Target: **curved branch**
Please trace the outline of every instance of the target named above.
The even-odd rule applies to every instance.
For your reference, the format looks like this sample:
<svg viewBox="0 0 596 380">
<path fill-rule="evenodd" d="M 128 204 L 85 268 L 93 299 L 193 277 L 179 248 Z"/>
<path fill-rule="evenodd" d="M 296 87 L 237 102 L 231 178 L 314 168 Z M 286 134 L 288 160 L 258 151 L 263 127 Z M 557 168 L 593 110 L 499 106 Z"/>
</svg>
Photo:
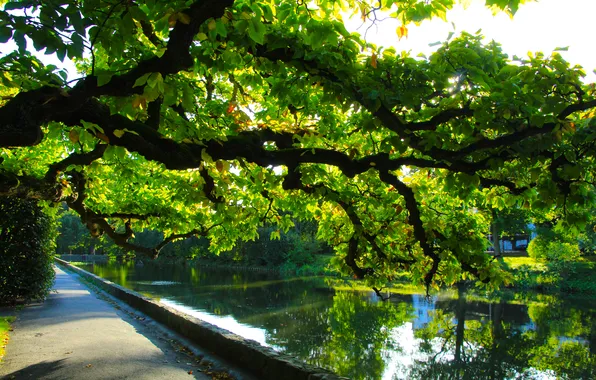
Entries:
<svg viewBox="0 0 596 380">
<path fill-rule="evenodd" d="M 428 257 L 432 260 L 432 264 L 424 279 L 427 291 L 431 284 L 434 276 L 438 270 L 438 266 L 441 260 L 428 240 L 421 217 L 418 203 L 415 197 L 413 190 L 395 176 L 386 171 L 381 171 L 379 174 L 380 179 L 384 182 L 395 187 L 400 194 L 404 197 L 406 206 L 409 213 L 408 223 L 414 228 L 414 236 L 419 243 L 424 255 Z"/>
<path fill-rule="evenodd" d="M 73 153 L 61 161 L 55 163 L 50 165 L 48 170 L 45 175 L 44 179 L 49 182 L 51 181 L 55 181 L 59 173 L 65 171 L 69 166 L 74 165 L 81 165 L 83 166 L 91 164 L 94 161 L 102 157 L 108 145 L 99 143 L 95 147 L 92 151 L 85 153 Z"/>
</svg>

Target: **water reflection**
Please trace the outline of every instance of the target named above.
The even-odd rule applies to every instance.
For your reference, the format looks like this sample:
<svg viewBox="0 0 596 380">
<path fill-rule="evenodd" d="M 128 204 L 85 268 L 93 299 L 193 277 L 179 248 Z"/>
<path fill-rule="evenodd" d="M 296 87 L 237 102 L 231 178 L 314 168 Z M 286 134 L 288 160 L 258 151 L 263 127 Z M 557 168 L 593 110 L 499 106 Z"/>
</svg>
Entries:
<svg viewBox="0 0 596 380">
<path fill-rule="evenodd" d="M 198 310 L 166 298 L 161 298 L 160 302 L 167 306 L 177 310 L 224 329 L 248 339 L 253 340 L 264 346 L 271 347 L 279 351 L 283 351 L 281 348 L 272 346 L 267 343 L 266 335 L 266 331 L 263 329 L 252 327 L 248 325 L 240 323 L 231 316 L 221 316 Z"/>
<path fill-rule="evenodd" d="M 460 287 L 457 292 L 428 298 L 421 295 L 394 295 L 388 302 L 382 302 L 371 292 L 338 291 L 330 287 L 324 278 L 303 278 L 283 279 L 273 274 L 208 270 L 178 266 L 96 264 L 84 267 L 98 275 L 161 301 L 238 334 L 354 379 L 391 379 L 395 378 L 438 379 L 566 378 L 587 379 L 596 378 L 596 307 L 588 300 L 573 300 L 542 296 L 516 299 L 514 294 L 506 298 L 489 300 Z"/>
</svg>

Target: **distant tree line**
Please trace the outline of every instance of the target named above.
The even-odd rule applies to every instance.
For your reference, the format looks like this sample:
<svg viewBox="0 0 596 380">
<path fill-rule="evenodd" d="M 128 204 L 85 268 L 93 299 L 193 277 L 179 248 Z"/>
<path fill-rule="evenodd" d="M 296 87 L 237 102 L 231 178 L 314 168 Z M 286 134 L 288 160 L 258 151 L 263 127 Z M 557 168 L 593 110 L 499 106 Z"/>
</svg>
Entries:
<svg viewBox="0 0 596 380">
<path fill-rule="evenodd" d="M 285 233 L 274 226 L 266 226 L 259 228 L 259 237 L 253 241 L 237 241 L 233 249 L 217 254 L 212 252 L 209 248 L 209 242 L 206 238 L 194 237 L 174 242 L 163 248 L 160 255 L 160 260 L 198 260 L 207 263 L 277 268 L 287 271 L 295 271 L 300 268 L 315 263 L 317 255 L 331 254 L 331 249 L 327 244 L 317 239 L 317 225 L 315 221 L 308 222 L 294 221 L 295 228 Z M 94 254 L 128 258 L 134 257 L 134 253 L 124 251 L 110 240 L 103 237 L 92 237 L 86 226 L 81 223 L 80 218 L 70 211 L 65 210 L 60 219 L 61 223 L 56 243 L 56 250 L 58 254 Z M 144 230 L 135 235 L 134 244 L 149 247 L 155 246 L 164 239 L 164 235 L 161 231 L 149 230 Z"/>
</svg>

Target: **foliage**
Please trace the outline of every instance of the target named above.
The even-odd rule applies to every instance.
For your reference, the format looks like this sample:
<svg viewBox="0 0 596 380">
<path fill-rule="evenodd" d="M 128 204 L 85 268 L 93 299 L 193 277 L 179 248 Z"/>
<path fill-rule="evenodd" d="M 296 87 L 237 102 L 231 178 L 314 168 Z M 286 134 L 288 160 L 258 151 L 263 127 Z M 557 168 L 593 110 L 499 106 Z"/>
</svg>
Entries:
<svg viewBox="0 0 596 380">
<path fill-rule="evenodd" d="M 320 257 L 325 253 L 329 253 L 329 248 L 316 238 L 317 227 L 315 223 L 295 221 L 295 228 L 287 232 L 279 231 L 276 226 L 262 227 L 258 229 L 259 237 L 253 241 L 245 242 L 240 240 L 232 250 L 216 254 L 210 251 L 208 241 L 204 238 L 198 238 L 194 237 L 174 242 L 163 248 L 160 256 L 161 262 L 168 262 L 184 260 L 193 260 L 198 264 L 219 264 L 231 266 L 260 267 L 279 270 L 283 273 L 291 274 L 319 274 L 328 273 L 328 256 Z M 71 212 L 66 212 L 61 215 L 56 253 L 61 254 L 67 253 L 74 254 L 108 254 L 114 257 L 127 258 L 126 253 L 107 239 L 93 239 L 77 217 Z M 145 230 L 136 234 L 132 240 L 137 245 L 145 247 L 151 247 L 163 241 L 163 234 L 157 231 Z"/>
<path fill-rule="evenodd" d="M 561 225 L 558 225 L 553 228 L 539 228 L 539 235 L 530 242 L 527 250 L 530 257 L 537 259 L 546 260 L 550 262 L 567 262 L 576 261 L 580 256 L 579 244 L 575 236 L 563 230 Z"/>
<path fill-rule="evenodd" d="M 312 234 L 299 228 L 287 232 L 280 232 L 274 227 L 262 227 L 258 229 L 259 237 L 252 241 L 245 242 L 239 241 L 232 250 L 216 254 L 212 252 L 204 245 L 192 255 L 198 264 L 208 263 L 248 267 L 260 267 L 279 270 L 283 274 L 319 274 L 328 273 L 327 267 L 329 260 L 323 255 L 328 248 Z M 271 236 L 279 233 L 279 237 L 272 240 Z M 300 227 L 309 224 L 297 222 Z"/>
<path fill-rule="evenodd" d="M 531 221 L 531 218 L 527 210 L 516 208 L 506 209 L 502 211 L 496 212 L 497 216 L 493 221 L 497 226 L 499 231 L 508 236 L 513 236 L 517 234 L 529 234 L 530 232 L 529 225 Z"/>
<path fill-rule="evenodd" d="M 4 217 L 0 218 L 0 304 L 4 304 L 46 298 L 54 281 L 54 271 L 52 266 L 55 247 L 54 239 L 56 234 L 56 223 L 51 209 L 43 210 L 36 201 L 14 198 L 0 197 L 0 214 Z"/>
<path fill-rule="evenodd" d="M 582 234 L 580 234 L 579 240 L 579 244 L 582 254 L 587 256 L 596 254 L 596 219 L 594 216 L 594 211 L 592 211 L 592 217 L 590 221 L 586 226 Z"/>
<path fill-rule="evenodd" d="M 539 53 L 511 60 L 496 42 L 484 43 L 481 35 L 464 33 L 443 43 L 428 57 L 414 57 L 390 47 L 376 46 L 346 29 L 342 20 L 351 13 L 373 24 L 383 11 L 401 22 L 396 37 L 406 37 L 410 24 L 445 15 L 456 0 L 396 0 L 381 2 L 365 0 L 236 0 L 107 2 L 103 0 L 9 1 L 0 12 L 0 42 L 13 41 L 19 49 L 0 58 L 0 195 L 18 195 L 65 203 L 80 216 L 93 236 L 107 235 L 118 247 L 156 257 L 168 243 L 191 236 L 207 236 L 212 252 L 228 252 L 240 240 L 250 241 L 259 237 L 259 226 L 272 225 L 285 232 L 293 226 L 293 218 L 318 221 L 318 236 L 335 249 L 337 266 L 373 283 L 383 283 L 397 271 L 410 270 L 414 281 L 435 287 L 467 277 L 497 285 L 504 279 L 500 265 L 484 254 L 487 232 L 493 210 L 527 209 L 579 232 L 594 198 L 596 122 L 594 84 L 583 84 L 584 71 L 565 62 L 557 52 L 550 56 Z M 38 61 L 27 48 L 75 61 L 82 78 L 69 83 L 61 69 Z M 144 228 L 165 233 L 162 241 L 150 247 L 134 243 L 133 236 Z M 486 6 L 513 14 L 523 0 L 486 1 Z"/>
</svg>

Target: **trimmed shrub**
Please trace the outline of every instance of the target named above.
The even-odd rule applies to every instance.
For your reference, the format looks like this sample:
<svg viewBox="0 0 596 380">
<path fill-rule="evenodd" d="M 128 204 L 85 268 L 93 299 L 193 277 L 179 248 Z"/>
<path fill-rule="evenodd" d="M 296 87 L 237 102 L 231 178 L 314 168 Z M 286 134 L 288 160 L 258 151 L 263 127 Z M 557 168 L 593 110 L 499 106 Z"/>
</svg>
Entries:
<svg viewBox="0 0 596 380">
<path fill-rule="evenodd" d="M 530 242 L 527 248 L 528 255 L 534 259 L 539 260 L 546 259 L 547 245 L 551 240 L 539 235 L 532 240 Z"/>
<path fill-rule="evenodd" d="M 28 302 L 32 300 L 43 299 L 48 295 L 54 280 L 54 272 L 52 265 L 55 247 L 56 227 L 55 219 L 49 215 L 38 205 L 37 201 L 2 197 L 0 201 L 0 304 L 7 304 L 22 301 Z"/>
<path fill-rule="evenodd" d="M 578 259 L 581 254 L 577 243 L 573 244 L 571 243 L 548 238 L 543 236 L 538 236 L 530 242 L 527 250 L 530 257 L 537 259 L 541 259 L 549 261 L 574 261 Z"/>
</svg>

